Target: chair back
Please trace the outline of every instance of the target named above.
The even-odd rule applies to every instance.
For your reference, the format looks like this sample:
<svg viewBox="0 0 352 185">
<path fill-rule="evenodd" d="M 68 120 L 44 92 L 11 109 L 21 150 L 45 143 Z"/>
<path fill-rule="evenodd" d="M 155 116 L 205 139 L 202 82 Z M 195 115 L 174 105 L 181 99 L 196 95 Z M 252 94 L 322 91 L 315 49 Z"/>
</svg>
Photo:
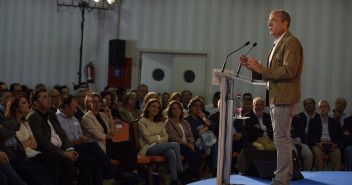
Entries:
<svg viewBox="0 0 352 185">
<path fill-rule="evenodd" d="M 113 121 L 115 125 L 116 129 L 116 133 L 112 138 L 113 141 L 116 142 L 129 141 L 131 139 L 130 136 L 130 124 L 126 122 L 119 119 L 114 119 Z"/>
</svg>

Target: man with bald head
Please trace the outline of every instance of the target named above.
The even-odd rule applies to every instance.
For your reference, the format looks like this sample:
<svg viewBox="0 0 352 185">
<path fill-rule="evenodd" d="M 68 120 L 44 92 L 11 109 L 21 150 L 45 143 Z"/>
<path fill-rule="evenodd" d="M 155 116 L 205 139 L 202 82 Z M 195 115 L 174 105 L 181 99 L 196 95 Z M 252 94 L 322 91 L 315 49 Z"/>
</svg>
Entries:
<svg viewBox="0 0 352 185">
<path fill-rule="evenodd" d="M 239 56 L 240 64 L 255 73 L 257 78 L 267 81 L 267 101 L 270 105 L 270 110 L 274 133 L 274 142 L 277 149 L 277 168 L 275 172 L 275 177 L 272 181 L 272 184 L 289 184 L 292 177 L 293 166 L 292 157 L 292 148 L 290 140 L 290 130 L 293 116 L 296 114 L 298 103 L 300 102 L 301 92 L 301 75 L 303 67 L 303 49 L 299 40 L 291 34 L 289 30 L 291 19 L 289 14 L 282 10 L 275 10 L 271 12 L 268 22 L 267 20 L 270 33 L 275 39 L 273 48 L 271 50 L 268 55 L 267 62 L 268 60 L 267 67 L 264 67 L 261 61 L 258 62 L 256 58 L 251 58 L 249 59 L 244 55 Z"/>
</svg>

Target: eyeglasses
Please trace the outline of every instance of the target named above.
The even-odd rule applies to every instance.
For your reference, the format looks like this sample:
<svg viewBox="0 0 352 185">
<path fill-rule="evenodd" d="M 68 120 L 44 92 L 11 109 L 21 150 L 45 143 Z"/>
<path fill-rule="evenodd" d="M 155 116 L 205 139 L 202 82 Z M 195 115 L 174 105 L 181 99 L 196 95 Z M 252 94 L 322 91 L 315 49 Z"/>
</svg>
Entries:
<svg viewBox="0 0 352 185">
<path fill-rule="evenodd" d="M 269 21 L 268 19 L 267 24 L 274 23 L 274 24 L 278 22 L 279 20 L 272 19 L 270 20 Z M 281 21 L 282 23 L 282 20 L 280 20 Z"/>
<path fill-rule="evenodd" d="M 42 100 L 41 99 L 45 100 L 49 99 L 49 96 L 42 96 L 41 98 L 40 96 L 38 100 Z"/>
<path fill-rule="evenodd" d="M 101 104 L 102 104 L 102 101 L 93 101 L 92 104 L 96 105 Z"/>
<path fill-rule="evenodd" d="M 53 99 L 56 98 L 60 98 L 61 97 L 60 93 L 59 95 L 52 96 L 49 98 Z"/>
</svg>

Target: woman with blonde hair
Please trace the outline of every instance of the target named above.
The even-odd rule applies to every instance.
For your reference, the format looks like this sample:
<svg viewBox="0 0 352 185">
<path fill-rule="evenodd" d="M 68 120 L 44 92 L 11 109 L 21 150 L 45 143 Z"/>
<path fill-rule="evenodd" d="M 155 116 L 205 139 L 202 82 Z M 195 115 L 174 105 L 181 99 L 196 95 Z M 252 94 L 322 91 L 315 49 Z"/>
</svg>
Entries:
<svg viewBox="0 0 352 185">
<path fill-rule="evenodd" d="M 119 111 L 121 119 L 127 122 L 131 122 L 139 118 L 141 113 L 140 110 L 139 110 L 135 108 L 137 101 L 137 97 L 136 93 L 132 92 L 130 92 L 125 95 L 122 103 L 122 107 L 120 107 Z"/>
</svg>

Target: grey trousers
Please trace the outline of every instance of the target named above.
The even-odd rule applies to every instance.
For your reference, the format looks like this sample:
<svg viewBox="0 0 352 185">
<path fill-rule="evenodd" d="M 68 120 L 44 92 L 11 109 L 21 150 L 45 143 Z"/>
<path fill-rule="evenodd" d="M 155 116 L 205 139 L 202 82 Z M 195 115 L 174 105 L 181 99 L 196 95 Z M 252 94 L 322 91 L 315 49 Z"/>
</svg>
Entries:
<svg viewBox="0 0 352 185">
<path fill-rule="evenodd" d="M 165 142 L 167 143 L 163 143 L 155 145 L 148 149 L 147 154 L 148 155 L 163 155 L 167 157 L 168 159 L 168 164 L 171 177 L 171 180 L 177 180 L 177 171 L 179 171 L 183 170 L 183 167 L 181 157 L 179 144 L 175 142 Z"/>
<path fill-rule="evenodd" d="M 313 160 L 313 154 L 311 150 L 308 145 L 307 145 L 303 143 L 298 144 L 302 146 L 301 157 L 302 161 L 303 171 L 310 171 L 312 170 Z M 293 142 L 292 144 L 292 148 L 296 153 L 297 155 L 297 150 Z"/>
<path fill-rule="evenodd" d="M 274 173 L 276 177 L 272 179 L 272 184 L 277 185 L 275 184 L 282 185 L 289 185 L 292 178 L 293 165 L 292 158 L 292 149 L 290 136 L 290 132 L 292 121 L 292 119 L 295 114 L 297 110 L 298 104 L 279 104 L 275 105 L 270 105 L 270 111 L 273 127 L 274 134 L 273 137 L 274 143 L 276 147 L 277 151 L 277 168 Z"/>
</svg>

